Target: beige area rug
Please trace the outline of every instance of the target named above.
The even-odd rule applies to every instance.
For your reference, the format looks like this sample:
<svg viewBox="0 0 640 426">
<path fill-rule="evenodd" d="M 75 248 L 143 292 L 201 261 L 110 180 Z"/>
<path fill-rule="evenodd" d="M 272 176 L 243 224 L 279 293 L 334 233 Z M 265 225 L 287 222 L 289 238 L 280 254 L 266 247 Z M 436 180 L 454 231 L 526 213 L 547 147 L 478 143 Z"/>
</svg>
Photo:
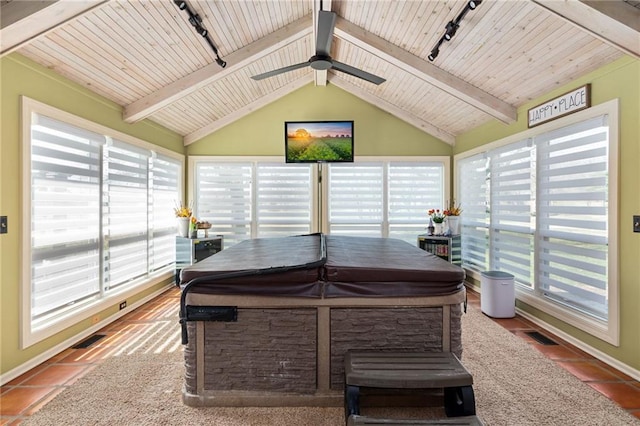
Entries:
<svg viewBox="0 0 640 426">
<path fill-rule="evenodd" d="M 181 425 L 248 426 L 287 425 L 332 426 L 344 425 L 343 409 L 310 407 L 298 408 L 192 408 L 182 404 L 181 397 L 184 370 L 176 315 L 175 319 L 149 324 L 138 340 L 107 360 L 22 424 L 31 426 L 44 425 Z M 463 316 L 463 362 L 473 375 L 477 412 L 487 425 L 598 425 L 636 425 L 640 423 L 634 417 L 564 370 L 557 366 L 523 341 L 484 316 L 477 308 L 470 306 L 468 313 Z M 401 409 L 400 414 L 411 414 L 409 409 Z M 363 409 L 363 414 L 369 415 L 373 412 Z"/>
</svg>

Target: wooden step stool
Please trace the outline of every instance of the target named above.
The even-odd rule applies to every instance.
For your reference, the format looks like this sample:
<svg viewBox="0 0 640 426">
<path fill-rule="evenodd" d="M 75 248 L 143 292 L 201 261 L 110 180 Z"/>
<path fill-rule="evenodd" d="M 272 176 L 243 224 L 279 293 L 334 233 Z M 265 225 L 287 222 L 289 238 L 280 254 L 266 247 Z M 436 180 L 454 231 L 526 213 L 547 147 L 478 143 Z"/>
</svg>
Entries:
<svg viewBox="0 0 640 426">
<path fill-rule="evenodd" d="M 362 416 L 355 416 L 353 415 L 348 418 L 347 426 L 357 426 L 361 425 L 366 426 L 386 426 L 393 425 L 416 426 L 483 426 L 484 424 L 478 417 L 474 416 L 457 417 L 442 419 L 423 420 L 413 419 L 398 420 L 392 419 L 378 419 Z"/>
<path fill-rule="evenodd" d="M 360 387 L 404 389 L 423 389 L 444 388 L 444 404 L 445 412 L 448 417 L 475 416 L 475 400 L 472 386 L 473 382 L 472 376 L 453 353 L 447 352 L 438 353 L 368 352 L 348 352 L 345 356 L 345 414 L 348 422 L 350 416 L 360 416 L 359 399 Z"/>
</svg>

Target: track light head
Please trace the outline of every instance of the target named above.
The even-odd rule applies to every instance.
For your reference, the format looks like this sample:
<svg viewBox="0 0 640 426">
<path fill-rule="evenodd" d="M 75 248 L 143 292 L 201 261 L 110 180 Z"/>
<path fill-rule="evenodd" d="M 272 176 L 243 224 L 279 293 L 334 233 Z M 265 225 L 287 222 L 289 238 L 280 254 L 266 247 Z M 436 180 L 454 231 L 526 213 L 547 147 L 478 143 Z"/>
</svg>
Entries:
<svg viewBox="0 0 640 426">
<path fill-rule="evenodd" d="M 186 1 L 182 0 L 174 0 L 174 2 L 180 10 L 184 10 L 185 9 L 187 5 L 186 6 Z"/>
<path fill-rule="evenodd" d="M 445 31 L 444 38 L 448 41 L 452 39 L 452 37 L 456 34 L 458 27 L 459 29 L 459 24 L 456 23 L 452 21 L 449 21 L 446 26 L 446 33 Z"/>
<path fill-rule="evenodd" d="M 216 57 L 215 62 L 220 66 L 223 68 L 225 68 L 227 64 L 226 61 L 225 61 L 218 57 Z"/>
<path fill-rule="evenodd" d="M 199 25 L 197 25 L 196 27 L 195 25 L 196 32 L 202 36 L 202 37 L 206 37 L 208 33 L 208 32 L 206 29 Z"/>
<path fill-rule="evenodd" d="M 436 46 L 431 52 L 428 57 L 428 58 L 430 61 L 434 61 L 438 55 L 439 54 L 439 50 Z"/>
<path fill-rule="evenodd" d="M 478 5 L 483 1 L 481 0 L 470 0 L 468 3 L 468 5 L 469 9 L 474 10 L 475 10 Z"/>
</svg>

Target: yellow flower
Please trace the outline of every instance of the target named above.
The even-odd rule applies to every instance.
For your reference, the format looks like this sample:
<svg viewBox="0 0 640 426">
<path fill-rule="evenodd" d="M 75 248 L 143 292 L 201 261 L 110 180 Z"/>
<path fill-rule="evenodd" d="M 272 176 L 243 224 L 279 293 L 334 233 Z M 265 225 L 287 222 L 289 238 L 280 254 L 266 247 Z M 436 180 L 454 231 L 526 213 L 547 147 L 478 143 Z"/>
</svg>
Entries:
<svg viewBox="0 0 640 426">
<path fill-rule="evenodd" d="M 192 210 L 190 206 L 188 207 L 181 204 L 180 205 L 176 205 L 174 208 L 174 212 L 176 217 L 184 217 L 188 218 L 192 216 Z"/>
</svg>

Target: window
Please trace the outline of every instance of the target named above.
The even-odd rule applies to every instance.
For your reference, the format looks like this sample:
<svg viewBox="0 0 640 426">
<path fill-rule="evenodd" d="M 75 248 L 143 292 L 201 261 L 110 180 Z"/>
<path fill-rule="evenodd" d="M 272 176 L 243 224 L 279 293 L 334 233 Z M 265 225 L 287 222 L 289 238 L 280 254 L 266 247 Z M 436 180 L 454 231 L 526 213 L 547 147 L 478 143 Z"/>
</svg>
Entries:
<svg viewBox="0 0 640 426">
<path fill-rule="evenodd" d="M 266 158 L 259 160 L 250 159 L 198 158 L 191 162 L 196 197 L 194 207 L 196 217 L 200 220 L 207 220 L 213 225 L 209 233 L 224 235 L 226 248 L 243 240 L 251 238 L 306 234 L 313 231 L 313 172 L 311 164 L 285 164 L 275 158 Z"/>
<path fill-rule="evenodd" d="M 608 245 L 616 227 L 616 211 L 617 175 L 610 170 L 616 168 L 617 136 L 617 105 L 614 101 L 528 132 L 525 139 L 490 144 L 482 151 L 457 160 L 458 197 L 464 207 L 462 239 L 463 266 L 473 273 L 492 268 L 514 274 L 519 289 L 518 297 L 526 302 L 611 343 L 617 344 L 617 273 L 615 261 L 611 260 L 615 247 Z"/>
<path fill-rule="evenodd" d="M 426 232 L 428 208 L 444 208 L 448 158 L 428 159 L 423 158 L 390 160 L 364 159 L 349 164 L 284 164 L 281 158 L 191 158 L 195 199 L 194 207 L 198 218 L 213 223 L 211 232 L 224 235 L 226 247 L 248 238 L 305 234 L 317 231 L 321 218 L 325 218 L 322 229 L 329 233 L 366 236 L 386 236 L 403 239 L 416 245 L 417 235 Z M 326 177 L 318 186 L 318 176 L 324 173 Z"/>
<path fill-rule="evenodd" d="M 124 293 L 168 274 L 174 262 L 175 228 L 172 207 L 180 197 L 182 165 L 181 156 L 156 152 L 144 143 L 126 142 L 126 135 L 115 140 L 107 129 L 23 97 L 25 129 L 25 205 L 24 248 L 26 261 L 23 288 L 25 304 L 23 308 L 23 348 L 109 306 L 109 298 L 122 297 Z"/>
<path fill-rule="evenodd" d="M 366 236 L 399 238 L 416 245 L 417 234 L 425 233 L 428 224 L 427 211 L 432 208 L 444 208 L 446 204 L 445 195 L 445 161 L 426 161 L 422 158 L 411 161 L 360 161 L 350 164 L 330 164 L 328 180 L 328 233 Z"/>
</svg>

